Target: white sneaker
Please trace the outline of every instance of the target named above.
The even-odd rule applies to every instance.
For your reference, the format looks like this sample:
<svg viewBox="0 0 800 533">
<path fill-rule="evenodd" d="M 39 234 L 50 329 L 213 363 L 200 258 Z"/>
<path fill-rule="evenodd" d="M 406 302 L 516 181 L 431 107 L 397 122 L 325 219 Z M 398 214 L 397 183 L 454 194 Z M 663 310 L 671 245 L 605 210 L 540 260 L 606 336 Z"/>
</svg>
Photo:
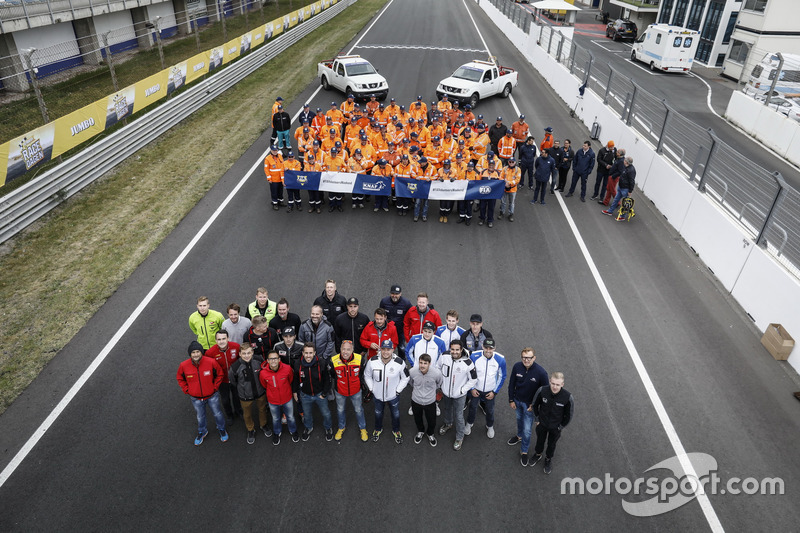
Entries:
<svg viewBox="0 0 800 533">
<path fill-rule="evenodd" d="M 494 438 L 495 434 L 495 431 L 493 427 L 487 427 L 487 435 L 489 439 Z"/>
<path fill-rule="evenodd" d="M 413 415 L 413 409 L 411 406 L 408 411 L 408 415 Z"/>
<path fill-rule="evenodd" d="M 436 405 L 436 414 L 437 416 L 441 416 L 441 412 L 438 403 Z"/>
<path fill-rule="evenodd" d="M 464 435 L 470 435 L 471 433 L 472 425 L 474 424 L 469 424 L 469 423 L 465 425 L 464 431 Z"/>
</svg>

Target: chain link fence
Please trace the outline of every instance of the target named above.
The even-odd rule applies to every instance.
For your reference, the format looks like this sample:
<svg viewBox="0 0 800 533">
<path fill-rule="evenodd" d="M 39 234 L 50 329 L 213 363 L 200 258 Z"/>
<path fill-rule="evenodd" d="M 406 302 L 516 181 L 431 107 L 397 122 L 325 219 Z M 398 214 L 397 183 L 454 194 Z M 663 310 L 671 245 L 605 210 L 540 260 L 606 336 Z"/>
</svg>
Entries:
<svg viewBox="0 0 800 533">
<path fill-rule="evenodd" d="M 597 62 L 590 50 L 566 38 L 555 26 L 535 25 L 526 32 L 536 37 L 537 44 L 569 69 L 572 74 L 603 100 L 606 105 L 680 170 L 688 180 L 726 211 L 760 245 L 764 247 L 792 274 L 800 279 L 800 192 L 785 183 L 781 176 L 752 162 L 744 155 L 717 138 L 714 133 L 671 108 L 668 102 L 648 92 L 631 79 L 615 71 L 611 65 Z M 766 71 L 761 77 L 763 81 L 776 76 L 783 91 L 795 81 L 800 94 L 800 58 L 786 53 L 782 73 Z M 740 77 L 740 87 L 746 87 L 752 74 L 768 55 L 765 51 L 751 50 Z M 504 13 L 520 8 L 509 0 L 489 0 Z M 526 11 L 528 20 L 532 20 L 532 15 Z"/>
<path fill-rule="evenodd" d="M 25 49 L 16 54 L 0 58 L 0 143 L 10 140 L 160 71 L 167 66 L 181 62 L 204 50 L 220 45 L 237 36 L 304 6 L 308 2 L 287 0 L 271 0 L 267 5 L 259 1 L 218 1 L 216 10 L 203 2 L 196 7 L 159 20 L 144 21 L 100 33 L 78 36 L 73 40 L 35 49 Z M 15 16 L 29 17 L 36 13 L 33 7 L 55 15 L 67 2 L 17 2 L 12 6 L 5 0 L 0 5 L 0 19 L 7 23 Z M 34 95 L 34 82 L 40 87 L 41 101 Z M 73 6 L 78 7 L 78 0 L 72 0 Z"/>
</svg>

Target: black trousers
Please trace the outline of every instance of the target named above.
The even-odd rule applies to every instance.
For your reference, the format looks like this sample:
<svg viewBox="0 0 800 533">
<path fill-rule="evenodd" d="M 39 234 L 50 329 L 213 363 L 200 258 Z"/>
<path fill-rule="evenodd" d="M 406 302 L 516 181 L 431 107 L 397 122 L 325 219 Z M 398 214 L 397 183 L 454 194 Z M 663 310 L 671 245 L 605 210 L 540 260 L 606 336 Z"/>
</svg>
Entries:
<svg viewBox="0 0 800 533">
<path fill-rule="evenodd" d="M 559 440 L 561 432 L 556 428 L 549 429 L 544 427 L 541 423 L 536 426 L 536 436 L 537 436 L 535 448 L 535 453 L 540 455 L 544 449 L 545 441 L 547 441 L 547 446 L 545 456 L 548 460 L 553 457 L 557 441 Z"/>
<path fill-rule="evenodd" d="M 569 167 L 565 168 L 560 168 L 558 169 L 559 173 L 558 188 L 559 189 L 563 191 L 566 184 L 567 176 L 568 178 Z"/>
<path fill-rule="evenodd" d="M 240 414 L 243 412 L 238 394 L 234 387 L 233 389 L 229 383 L 223 383 L 220 384 L 219 392 L 224 413 L 229 418 L 233 418 L 236 414 Z"/>
<path fill-rule="evenodd" d="M 422 432 L 430 436 L 434 434 L 436 423 L 436 405 L 435 401 L 428 405 L 421 405 L 412 400 L 412 410 L 416 426 L 418 432 Z M 427 424 L 427 432 L 423 423 L 423 422 L 423 413 Z"/>
</svg>

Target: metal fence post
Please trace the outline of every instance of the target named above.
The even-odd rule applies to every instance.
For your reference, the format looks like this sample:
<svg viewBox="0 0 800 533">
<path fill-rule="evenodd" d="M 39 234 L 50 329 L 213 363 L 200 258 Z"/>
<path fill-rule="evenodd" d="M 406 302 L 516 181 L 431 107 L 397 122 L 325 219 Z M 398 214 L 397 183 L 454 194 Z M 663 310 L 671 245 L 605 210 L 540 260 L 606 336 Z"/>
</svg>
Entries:
<svg viewBox="0 0 800 533">
<path fill-rule="evenodd" d="M 101 35 L 103 41 L 110 72 L 115 93 L 119 91 L 118 82 L 116 75 L 115 68 L 110 48 L 108 41 L 108 35 L 111 31 L 108 31 Z"/>
<path fill-rule="evenodd" d="M 547 54 L 550 55 L 554 31 L 553 32 L 551 28 L 549 39 L 548 41 Z"/>
<path fill-rule="evenodd" d="M 786 194 L 787 185 L 781 173 L 774 171 L 773 176 L 778 184 L 779 189 L 774 199 L 773 203 L 761 229 L 760 230 L 755 242 L 761 246 L 766 246 L 765 232 L 769 227 L 775 214 L 775 213 L 782 202 Z"/>
<path fill-rule="evenodd" d="M 768 92 L 765 99 L 764 104 L 765 106 L 769 106 L 770 102 L 778 80 L 781 74 L 784 61 L 783 55 L 779 52 L 776 54 L 779 59 L 778 67 L 774 76 Z"/>
<path fill-rule="evenodd" d="M 632 116 L 635 99 L 638 88 L 635 83 L 632 83 L 633 87 L 633 91 L 630 95 L 629 105 L 627 109 L 627 116 L 625 120 L 626 124 L 630 126 L 632 120 Z"/>
<path fill-rule="evenodd" d="M 712 158 L 714 149 L 717 143 L 717 137 L 713 129 L 709 128 L 707 131 L 712 141 L 712 146 L 708 149 L 708 157 L 707 157 L 701 173 L 700 174 L 700 178 L 698 182 L 698 191 L 704 193 L 705 191 L 705 184 L 707 175 L 706 172 Z M 694 171 L 692 175 L 694 175 Z"/>
<path fill-rule="evenodd" d="M 657 153 L 662 153 L 662 149 L 664 136 L 669 118 L 670 116 L 671 110 L 667 104 L 666 99 L 662 99 L 662 105 L 664 105 L 666 112 L 662 128 L 660 132 L 656 149 Z"/>
<path fill-rule="evenodd" d="M 607 64 L 609 68 L 609 74 L 607 82 L 606 88 L 603 99 L 603 102 L 606 106 L 608 103 L 608 97 L 610 92 L 610 88 L 614 70 L 610 63 L 607 63 Z"/>
<path fill-rule="evenodd" d="M 584 84 L 588 85 L 590 79 L 590 75 L 593 62 L 594 58 L 592 53 L 588 50 L 589 56 L 589 58 L 587 62 Z"/>
<path fill-rule="evenodd" d="M 564 40 L 565 39 L 565 35 L 559 31 L 560 37 L 556 53 L 556 61 L 560 63 L 560 59 Z"/>
<path fill-rule="evenodd" d="M 191 16 L 191 22 L 193 26 L 195 36 L 196 44 L 198 52 L 201 52 L 201 43 L 199 33 L 199 28 L 197 20 L 196 11 L 192 11 Z"/>
<path fill-rule="evenodd" d="M 26 60 L 28 70 L 37 99 L 43 119 L 44 124 L 50 123 L 48 111 L 39 86 L 35 68 L 33 63 L 32 56 L 36 49 L 37 48 L 31 48 L 24 51 L 24 56 Z"/>
<path fill-rule="evenodd" d="M 570 74 L 573 74 L 574 70 L 574 66 L 575 58 L 577 50 L 577 47 L 573 41 L 573 43 L 570 53 Z"/>
</svg>

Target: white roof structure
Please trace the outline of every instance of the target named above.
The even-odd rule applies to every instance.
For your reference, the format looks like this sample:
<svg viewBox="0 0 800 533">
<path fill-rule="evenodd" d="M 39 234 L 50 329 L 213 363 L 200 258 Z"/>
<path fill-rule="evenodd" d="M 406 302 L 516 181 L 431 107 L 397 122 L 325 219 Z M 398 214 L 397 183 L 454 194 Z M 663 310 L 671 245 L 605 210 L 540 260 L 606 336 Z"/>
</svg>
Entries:
<svg viewBox="0 0 800 533">
<path fill-rule="evenodd" d="M 541 1 L 530 4 L 533 7 L 540 10 L 553 11 L 580 11 L 580 8 L 563 0 L 541 0 Z"/>
</svg>

